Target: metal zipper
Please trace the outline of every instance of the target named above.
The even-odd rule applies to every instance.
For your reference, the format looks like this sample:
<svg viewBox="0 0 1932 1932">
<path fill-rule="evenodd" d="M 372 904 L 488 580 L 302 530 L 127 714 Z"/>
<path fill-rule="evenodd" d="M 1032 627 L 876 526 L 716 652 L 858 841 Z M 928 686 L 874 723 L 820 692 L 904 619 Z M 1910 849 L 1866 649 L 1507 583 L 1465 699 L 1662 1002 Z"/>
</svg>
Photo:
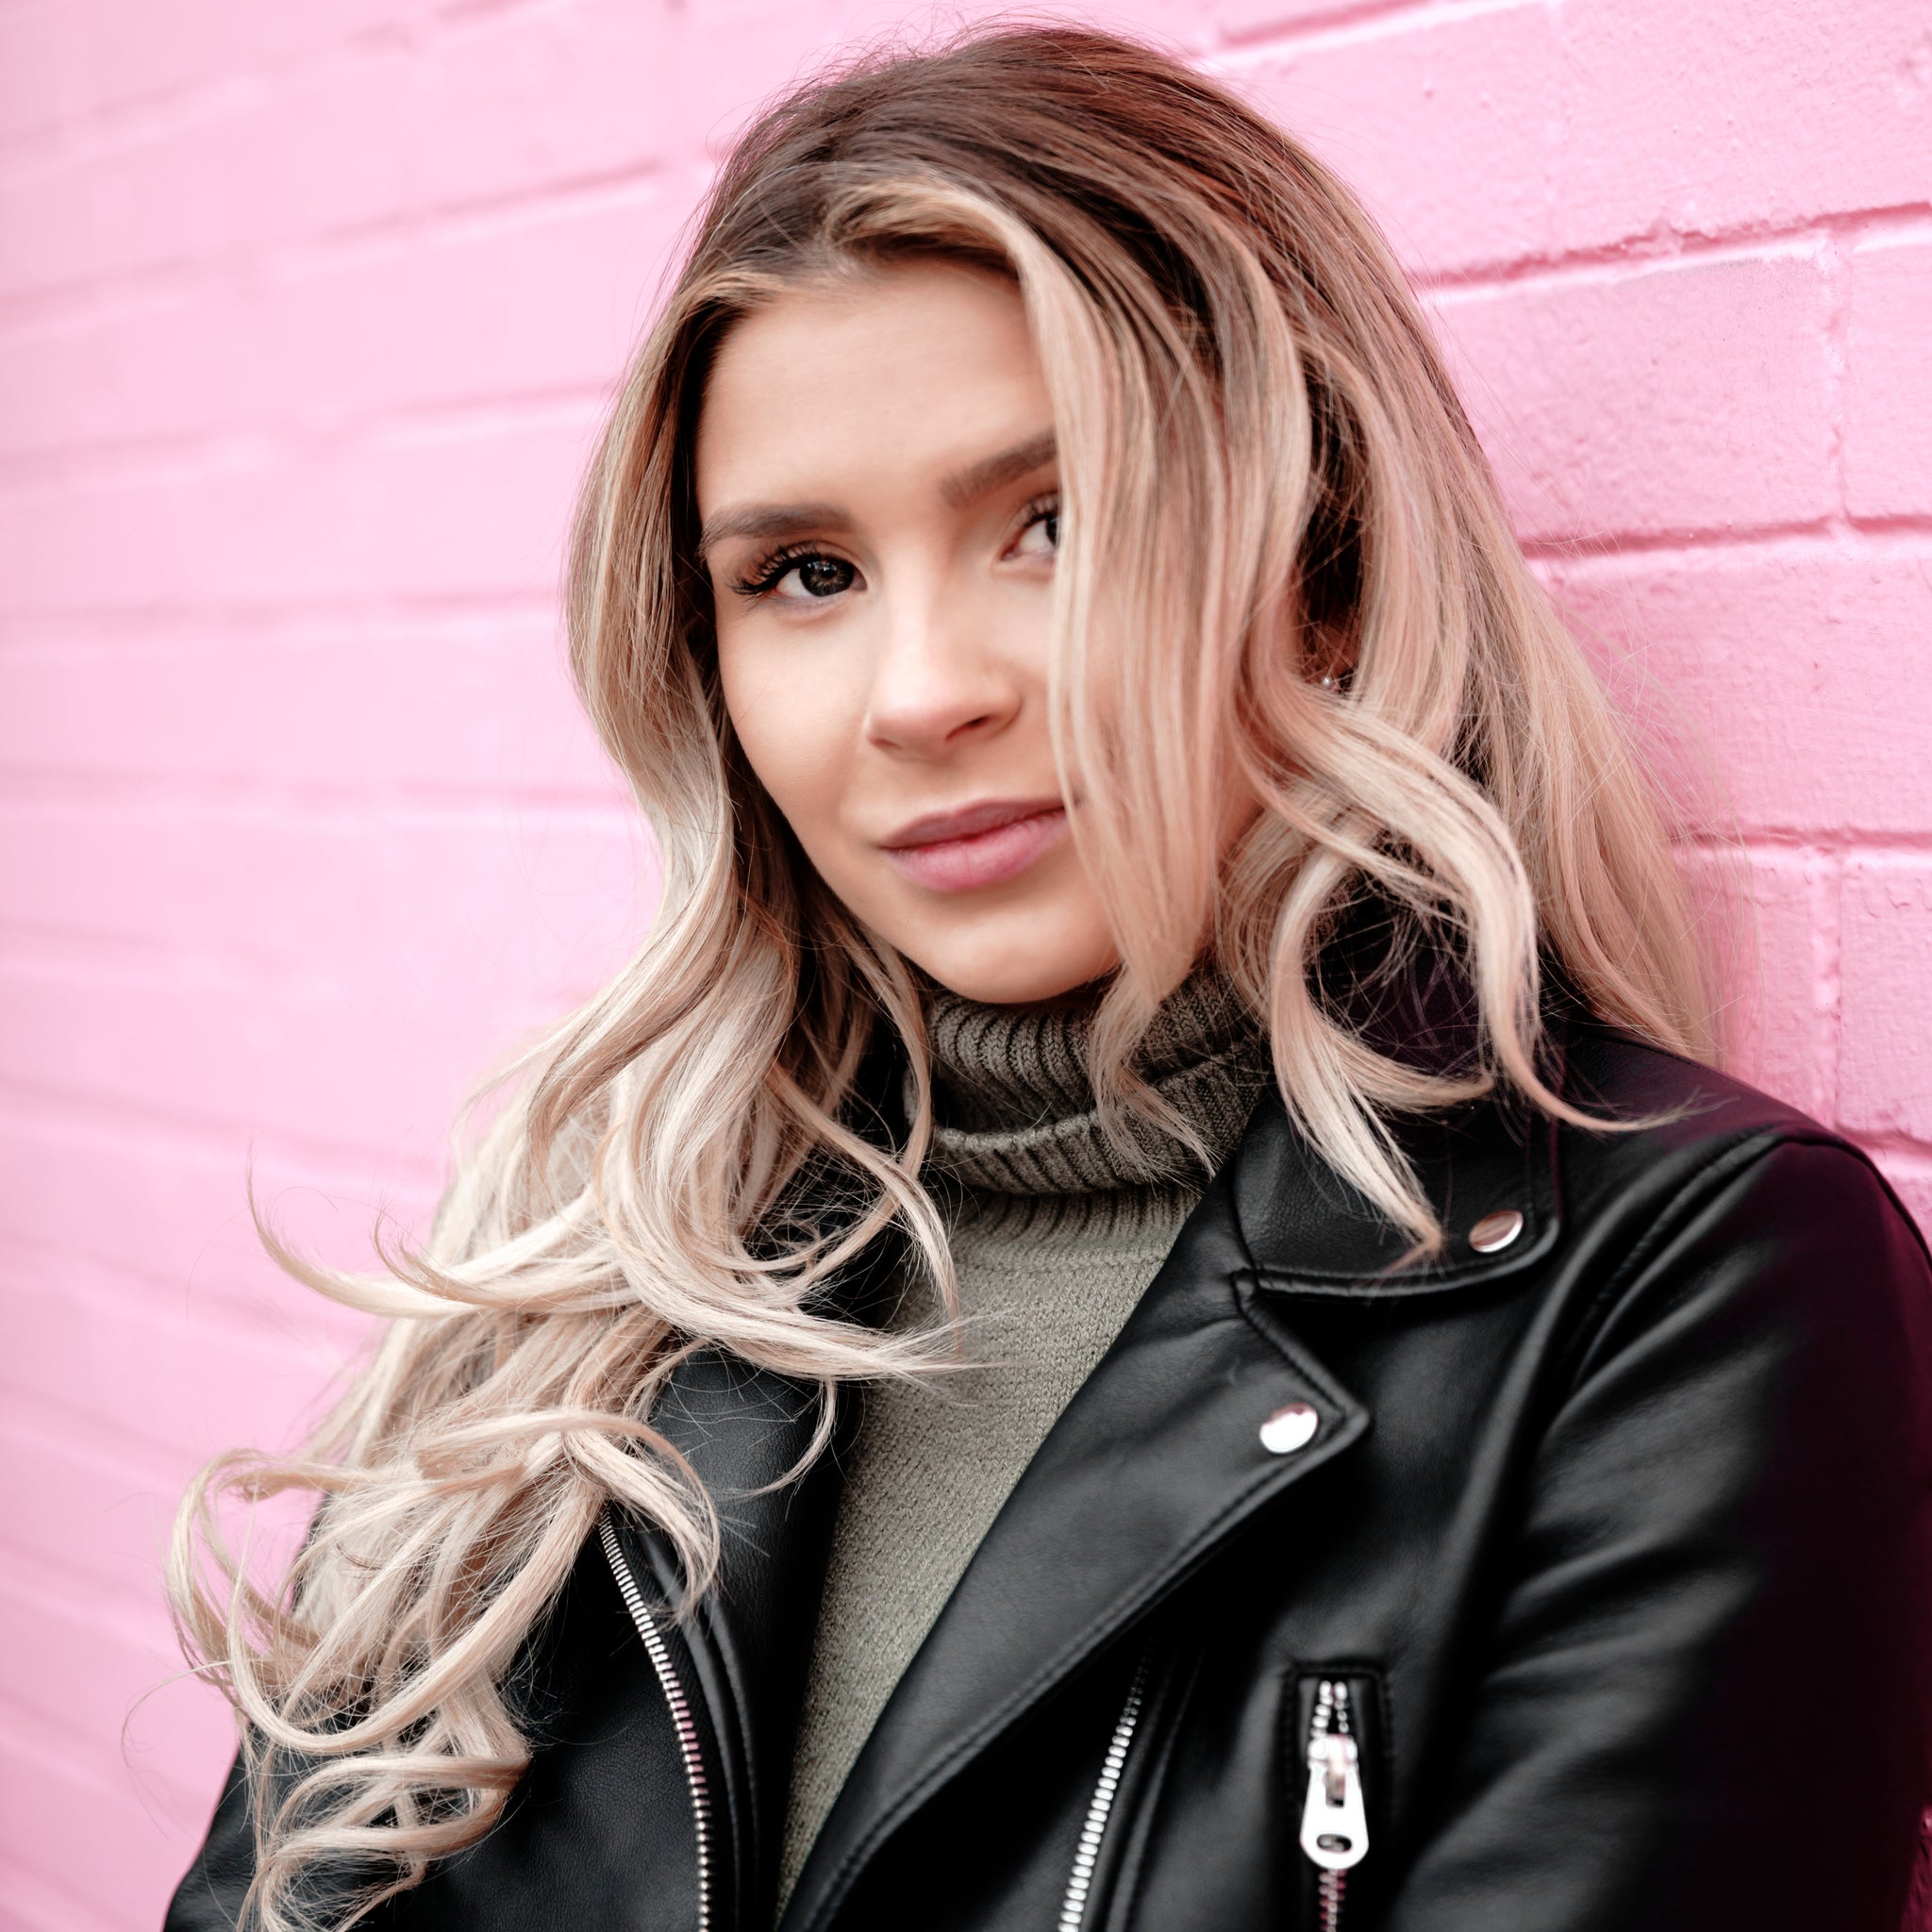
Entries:
<svg viewBox="0 0 1932 1932">
<path fill-rule="evenodd" d="M 1363 1859 L 1369 1845 L 1358 1745 L 1354 1732 L 1349 1686 L 1341 1679 L 1320 1680 L 1307 1744 L 1308 1779 L 1300 1836 L 1301 1849 L 1319 1870 L 1320 1932 L 1340 1932 L 1348 1872 Z"/>
<path fill-rule="evenodd" d="M 698 1887 L 696 1932 L 709 1932 L 711 1910 L 710 1868 L 710 1796 L 697 1733 L 691 1706 L 657 1622 L 644 1601 L 608 1514 L 600 1521 L 599 1535 L 607 1559 L 632 1620 L 644 1645 L 660 1686 L 676 1734 L 691 1807 L 697 1849 Z"/>
<path fill-rule="evenodd" d="M 1128 1755 L 1141 1716 L 1149 1675 L 1150 1655 L 1144 1651 L 1135 1672 L 1126 1700 L 1116 1724 L 1087 1811 L 1056 1932 L 1081 1932 L 1095 1869 Z"/>
</svg>

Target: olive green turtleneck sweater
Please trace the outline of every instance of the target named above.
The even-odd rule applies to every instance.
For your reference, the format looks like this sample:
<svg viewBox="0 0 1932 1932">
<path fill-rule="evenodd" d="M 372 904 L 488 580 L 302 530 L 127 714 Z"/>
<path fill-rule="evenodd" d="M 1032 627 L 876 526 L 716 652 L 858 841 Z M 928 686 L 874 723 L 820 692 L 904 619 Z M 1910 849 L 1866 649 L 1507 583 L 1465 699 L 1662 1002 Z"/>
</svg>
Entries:
<svg viewBox="0 0 1932 1932">
<path fill-rule="evenodd" d="M 937 1123 L 935 1153 L 972 1367 L 919 1383 L 870 1385 L 848 1455 L 796 1748 L 780 1878 L 781 1905 L 874 1724 L 1022 1472 L 1158 1271 L 1205 1180 L 1193 1157 L 1164 1134 L 1138 1126 L 1124 1149 L 1102 1133 L 1086 1068 L 1091 1005 L 1039 1009 L 979 1006 L 941 991 L 928 1001 Z M 1219 975 L 1201 972 L 1168 1001 L 1136 1058 L 1137 1071 L 1200 1132 L 1217 1162 L 1230 1151 L 1269 1076 L 1266 1051 L 1251 1017 Z M 937 1324 L 941 1312 L 930 1285 L 916 1281 L 904 1293 L 892 1325 L 908 1328 Z"/>
</svg>

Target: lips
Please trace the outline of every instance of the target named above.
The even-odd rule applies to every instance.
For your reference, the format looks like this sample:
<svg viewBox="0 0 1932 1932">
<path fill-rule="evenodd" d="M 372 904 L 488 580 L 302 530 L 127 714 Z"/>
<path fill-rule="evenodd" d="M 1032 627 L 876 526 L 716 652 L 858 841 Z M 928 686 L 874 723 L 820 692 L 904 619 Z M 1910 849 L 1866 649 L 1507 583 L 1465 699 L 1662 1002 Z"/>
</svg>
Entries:
<svg viewBox="0 0 1932 1932">
<path fill-rule="evenodd" d="M 882 842 L 890 860 L 908 880 L 928 890 L 951 893 L 1002 882 L 1026 870 L 1067 832 L 1067 815 L 1058 798 L 986 802 L 954 812 L 929 815 L 907 824 Z"/>
</svg>

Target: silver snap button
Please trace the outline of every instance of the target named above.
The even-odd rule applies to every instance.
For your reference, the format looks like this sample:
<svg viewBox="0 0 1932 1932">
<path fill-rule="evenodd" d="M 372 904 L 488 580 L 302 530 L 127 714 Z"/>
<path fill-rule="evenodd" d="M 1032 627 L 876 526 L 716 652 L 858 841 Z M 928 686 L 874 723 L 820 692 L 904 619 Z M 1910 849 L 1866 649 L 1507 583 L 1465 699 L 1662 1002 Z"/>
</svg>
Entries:
<svg viewBox="0 0 1932 1932">
<path fill-rule="evenodd" d="M 1283 1455 L 1293 1453 L 1307 1446 L 1318 1432 L 1320 1420 L 1317 1410 L 1306 1402 L 1293 1402 L 1274 1411 L 1260 1426 L 1259 1437 L 1264 1447 L 1273 1454 Z"/>
<path fill-rule="evenodd" d="M 1514 1209 L 1501 1209 L 1487 1214 L 1478 1220 L 1470 1230 L 1468 1238 L 1471 1247 L 1477 1253 L 1488 1254 L 1506 1248 L 1518 1239 L 1525 1225 L 1524 1214 Z"/>
</svg>

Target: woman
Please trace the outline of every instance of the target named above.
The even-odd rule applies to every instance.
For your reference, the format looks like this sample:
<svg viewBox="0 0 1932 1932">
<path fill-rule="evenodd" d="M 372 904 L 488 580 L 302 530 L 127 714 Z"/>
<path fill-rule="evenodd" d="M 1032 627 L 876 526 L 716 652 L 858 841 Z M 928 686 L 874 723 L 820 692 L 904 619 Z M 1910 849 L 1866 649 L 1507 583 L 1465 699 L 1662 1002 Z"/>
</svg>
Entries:
<svg viewBox="0 0 1932 1932">
<path fill-rule="evenodd" d="M 1927 1781 L 1926 1259 L 1864 1158 L 1805 1119 L 1713 1073 L 1699 963 L 1658 818 L 1584 667 L 1526 571 L 1399 271 L 1347 194 L 1278 130 L 1159 55 L 1072 28 L 998 30 L 808 86 L 752 128 L 711 193 L 681 277 L 625 387 L 582 504 L 571 585 L 574 658 L 587 706 L 660 833 L 663 910 L 638 961 L 543 1047 L 461 1168 L 426 1249 L 377 1283 L 292 1272 L 394 1322 L 307 1457 L 219 1465 L 192 1501 L 175 1575 L 183 1628 L 243 1721 L 245 1748 L 169 1925 L 1090 1929 L 1895 1928 L 1906 1901 Z M 325 1498 L 287 1583 L 258 1591 L 216 1530 L 223 1491 L 321 1491 Z"/>
</svg>

